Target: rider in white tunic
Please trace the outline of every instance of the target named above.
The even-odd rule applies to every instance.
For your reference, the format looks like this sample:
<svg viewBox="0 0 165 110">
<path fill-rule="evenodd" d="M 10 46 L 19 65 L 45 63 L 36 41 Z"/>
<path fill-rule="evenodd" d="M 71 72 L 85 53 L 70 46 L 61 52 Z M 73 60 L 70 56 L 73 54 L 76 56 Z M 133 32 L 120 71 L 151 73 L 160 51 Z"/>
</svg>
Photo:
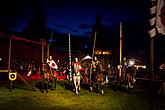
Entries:
<svg viewBox="0 0 165 110">
<path fill-rule="evenodd" d="M 73 75 L 73 82 L 75 87 L 75 91 L 77 95 L 79 90 L 80 92 L 80 83 L 81 77 L 80 70 L 82 70 L 82 66 L 81 65 L 78 61 L 78 59 L 76 56 L 75 60 L 76 61 L 72 63 L 73 69 L 74 70 Z"/>
</svg>

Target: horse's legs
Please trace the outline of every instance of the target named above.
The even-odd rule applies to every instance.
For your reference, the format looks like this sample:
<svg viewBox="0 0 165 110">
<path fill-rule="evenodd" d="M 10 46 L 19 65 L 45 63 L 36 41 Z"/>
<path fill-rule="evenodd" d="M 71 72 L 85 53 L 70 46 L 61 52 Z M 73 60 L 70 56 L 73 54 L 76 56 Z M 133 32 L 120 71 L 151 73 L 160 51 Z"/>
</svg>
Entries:
<svg viewBox="0 0 165 110">
<path fill-rule="evenodd" d="M 54 84 L 54 89 L 56 89 L 56 87 L 57 77 L 55 77 L 54 81 L 55 79 Z"/>
<path fill-rule="evenodd" d="M 75 88 L 75 93 L 78 94 L 78 90 L 77 81 L 77 77 L 76 79 L 75 75 L 73 79 Z"/>
<path fill-rule="evenodd" d="M 51 90 L 54 90 L 55 92 L 56 86 L 56 77 L 53 77 L 52 80 L 52 85 Z"/>
<path fill-rule="evenodd" d="M 128 74 L 127 79 L 127 87 L 129 88 L 133 88 L 132 84 L 132 80 L 133 81 L 131 76 Z"/>
<path fill-rule="evenodd" d="M 41 82 L 41 92 L 44 93 L 44 79 L 42 79 Z"/>
<path fill-rule="evenodd" d="M 80 90 L 80 75 L 77 79 L 78 84 L 77 84 L 79 92 Z"/>
<path fill-rule="evenodd" d="M 77 88 L 77 84 L 76 79 L 77 81 L 76 76 L 73 76 L 73 81 L 74 89 L 72 90 L 74 90 L 77 95 L 78 93 Z"/>
<path fill-rule="evenodd" d="M 90 85 L 90 91 L 93 91 L 94 83 L 94 74 L 91 74 Z"/>
<path fill-rule="evenodd" d="M 54 78 L 52 78 L 52 83 L 51 81 L 52 85 L 51 90 L 54 90 Z"/>
<path fill-rule="evenodd" d="M 94 85 L 94 81 L 92 79 L 90 82 L 90 91 L 93 91 Z"/>
<path fill-rule="evenodd" d="M 85 80 L 87 82 L 84 84 L 88 84 L 88 78 L 87 76 Z"/>
<path fill-rule="evenodd" d="M 103 89 L 103 85 L 104 85 L 102 81 L 101 88 L 101 92 L 102 96 L 104 93 Z"/>
<path fill-rule="evenodd" d="M 98 88 L 99 84 L 96 80 L 96 92 L 97 94 L 99 92 Z"/>
<path fill-rule="evenodd" d="M 48 90 L 49 80 L 48 79 L 44 79 L 43 87 L 48 94 Z"/>
<path fill-rule="evenodd" d="M 109 82 L 107 74 L 105 77 L 105 84 L 108 84 Z"/>
<path fill-rule="evenodd" d="M 130 88 L 133 88 L 133 76 L 131 74 L 130 79 Z"/>
</svg>

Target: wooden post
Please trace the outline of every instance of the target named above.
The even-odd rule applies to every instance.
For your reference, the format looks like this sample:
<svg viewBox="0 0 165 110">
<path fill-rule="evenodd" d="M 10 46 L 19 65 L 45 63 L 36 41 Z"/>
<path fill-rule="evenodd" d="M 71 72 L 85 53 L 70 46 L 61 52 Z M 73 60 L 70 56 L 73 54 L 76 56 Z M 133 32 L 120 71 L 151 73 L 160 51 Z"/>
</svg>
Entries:
<svg viewBox="0 0 165 110">
<path fill-rule="evenodd" d="M 97 32 L 95 32 L 94 41 L 93 48 L 92 57 L 92 61 L 90 67 L 91 65 L 90 72 L 90 89 L 92 92 L 91 79 L 92 67 L 93 58 L 94 56 L 95 48 L 96 38 Z"/>
<path fill-rule="evenodd" d="M 47 59 L 49 59 L 50 49 L 50 45 L 52 40 L 53 32 L 54 31 L 52 31 L 49 43 L 47 47 Z"/>
<path fill-rule="evenodd" d="M 49 44 L 47 47 L 47 59 L 49 59 Z"/>
<path fill-rule="evenodd" d="M 10 67 L 11 63 L 10 65 L 11 61 L 11 38 L 10 36 L 9 46 L 9 50 L 8 63 L 8 76 L 10 72 Z M 10 90 L 12 93 L 12 81 L 10 81 Z"/>
<path fill-rule="evenodd" d="M 44 43 L 42 41 L 42 63 L 44 63 Z"/>
<path fill-rule="evenodd" d="M 153 100 L 154 96 L 153 95 L 153 82 L 154 68 L 154 37 L 152 37 L 150 41 L 150 73 L 151 71 L 150 78 L 150 89 L 149 102 L 149 110 L 153 110 L 153 103 L 154 105 Z"/>
<path fill-rule="evenodd" d="M 121 67 L 122 64 L 122 23 L 120 21 L 120 60 L 119 61 Z M 121 78 L 122 72 L 121 68 L 122 69 L 120 66 L 119 71 L 119 78 Z"/>
<path fill-rule="evenodd" d="M 42 63 L 44 63 L 44 60 L 45 56 L 44 58 L 45 54 L 45 46 L 46 42 L 45 39 L 40 39 L 40 40 L 42 47 Z"/>
</svg>

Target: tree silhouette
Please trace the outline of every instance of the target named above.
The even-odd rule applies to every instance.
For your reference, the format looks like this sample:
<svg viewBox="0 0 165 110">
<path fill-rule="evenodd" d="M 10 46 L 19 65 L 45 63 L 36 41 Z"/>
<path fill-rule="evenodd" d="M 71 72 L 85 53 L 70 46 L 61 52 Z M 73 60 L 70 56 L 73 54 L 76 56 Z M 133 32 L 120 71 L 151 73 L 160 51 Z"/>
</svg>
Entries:
<svg viewBox="0 0 165 110">
<path fill-rule="evenodd" d="M 92 36 L 89 43 L 89 51 L 90 55 L 92 55 L 94 43 L 95 33 L 96 31 L 96 36 L 95 47 L 95 51 L 97 49 L 101 49 L 103 45 L 103 42 L 102 29 L 101 17 L 99 13 L 100 12 L 97 12 L 95 20 L 95 25 L 94 23 L 93 29 Z"/>
<path fill-rule="evenodd" d="M 43 12 L 43 8 L 40 6 L 36 6 L 38 7 L 34 8 L 33 14 L 29 21 L 28 26 L 24 29 L 22 33 L 26 36 L 27 36 L 28 39 L 36 40 L 39 41 L 39 39 L 43 38 L 47 40 L 48 38 L 49 33 L 48 35 L 49 31 L 50 33 L 49 29 L 46 24 L 46 19 Z"/>
</svg>

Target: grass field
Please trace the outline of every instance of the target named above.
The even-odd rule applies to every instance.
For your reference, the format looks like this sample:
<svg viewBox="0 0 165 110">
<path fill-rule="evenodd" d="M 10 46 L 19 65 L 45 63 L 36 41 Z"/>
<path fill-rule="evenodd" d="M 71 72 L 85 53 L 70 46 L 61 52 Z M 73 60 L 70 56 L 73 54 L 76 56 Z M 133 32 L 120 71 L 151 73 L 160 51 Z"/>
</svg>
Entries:
<svg viewBox="0 0 165 110">
<path fill-rule="evenodd" d="M 75 95 L 75 93 L 67 88 L 70 86 L 67 81 L 58 81 L 56 91 L 50 91 L 47 93 L 41 93 L 39 89 L 35 90 L 37 91 L 32 91 L 20 88 L 21 87 L 15 87 L 11 93 L 7 87 L 0 87 L 0 110 L 148 110 L 149 108 L 148 100 L 148 96 L 147 92 L 143 89 L 136 89 L 129 91 L 115 91 L 110 88 L 107 85 L 104 89 L 105 93 L 104 95 L 94 93 L 82 88 L 79 95 Z M 165 110 L 165 106 L 164 105 L 165 103 L 157 99 L 155 102 L 160 102 L 154 105 L 155 110 Z M 21 86 L 27 86 L 23 84 Z"/>
</svg>

